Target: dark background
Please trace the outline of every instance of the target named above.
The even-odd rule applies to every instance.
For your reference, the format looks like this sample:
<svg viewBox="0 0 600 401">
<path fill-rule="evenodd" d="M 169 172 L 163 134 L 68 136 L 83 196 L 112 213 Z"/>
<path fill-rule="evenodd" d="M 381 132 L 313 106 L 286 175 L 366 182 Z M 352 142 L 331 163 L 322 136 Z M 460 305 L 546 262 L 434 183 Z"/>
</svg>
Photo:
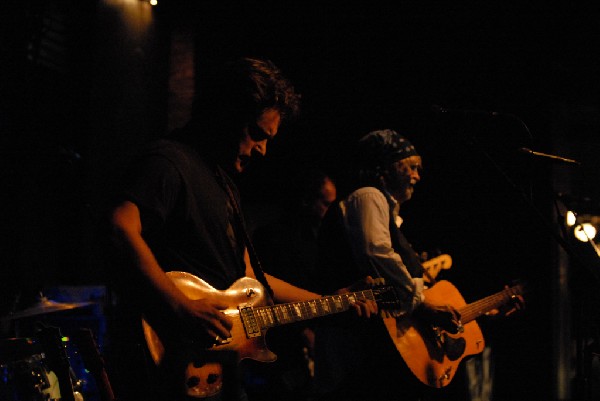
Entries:
<svg viewBox="0 0 600 401">
<path fill-rule="evenodd" d="M 169 79 L 173 59 L 172 38 L 179 34 L 191 39 L 195 55 L 194 75 L 200 80 L 215 63 L 234 55 L 253 55 L 270 58 L 289 76 L 303 96 L 303 117 L 269 145 L 269 157 L 242 177 L 240 183 L 251 228 L 273 218 L 285 195 L 294 190 L 295 176 L 305 168 L 319 167 L 334 175 L 343 194 L 353 145 L 357 138 L 374 129 L 393 128 L 407 134 L 424 158 L 425 171 L 412 201 L 403 206 L 406 234 L 417 250 L 451 254 L 455 264 L 444 276 L 456 285 L 469 302 L 491 294 L 518 278 L 529 283 L 526 312 L 510 319 L 481 322 L 496 357 L 495 400 L 557 399 L 556 374 L 562 369 L 578 380 L 578 354 L 561 366 L 555 361 L 559 348 L 590 341 L 598 316 L 573 313 L 574 335 L 559 343 L 557 305 L 569 302 L 564 297 L 557 238 L 561 226 L 553 213 L 558 192 L 577 198 L 589 198 L 590 213 L 598 214 L 600 129 L 599 78 L 600 12 L 591 6 L 511 5 L 504 2 L 464 2 L 460 4 L 399 1 L 387 6 L 336 1 L 321 2 L 231 1 L 184 2 L 164 0 L 149 13 L 149 4 L 139 1 L 30 1 L 2 5 L 2 40 L 1 161 L 1 227 L 2 314 L 24 306 L 15 303 L 48 286 L 103 284 L 107 267 L 98 234 L 111 185 L 129 156 L 141 142 L 163 135 L 174 122 Z M 586 296 L 595 292 L 597 258 L 584 249 L 575 250 L 582 263 L 571 263 L 567 274 L 574 305 L 584 304 L 593 311 L 598 300 Z M 515 150 L 522 146 L 579 160 L 581 167 L 528 158 Z M 454 110 L 475 110 L 483 113 L 434 113 L 433 104 Z"/>
</svg>

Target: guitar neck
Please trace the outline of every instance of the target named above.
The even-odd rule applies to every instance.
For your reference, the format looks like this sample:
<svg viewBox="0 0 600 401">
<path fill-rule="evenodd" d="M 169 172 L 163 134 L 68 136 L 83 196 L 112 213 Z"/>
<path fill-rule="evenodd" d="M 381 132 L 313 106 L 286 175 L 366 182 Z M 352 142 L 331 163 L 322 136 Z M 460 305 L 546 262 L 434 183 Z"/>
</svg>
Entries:
<svg viewBox="0 0 600 401">
<path fill-rule="evenodd" d="M 463 307 L 458 310 L 461 316 L 462 323 L 465 324 L 509 302 L 514 295 L 521 293 L 521 287 L 517 285 L 476 301 Z"/>
<path fill-rule="evenodd" d="M 337 295 L 325 296 L 321 298 L 308 301 L 295 302 L 255 308 L 241 308 L 242 319 L 248 320 L 256 320 L 261 328 L 270 328 L 282 325 L 311 319 L 324 316 L 340 313 L 348 310 L 356 300 L 376 300 L 372 289 Z"/>
</svg>

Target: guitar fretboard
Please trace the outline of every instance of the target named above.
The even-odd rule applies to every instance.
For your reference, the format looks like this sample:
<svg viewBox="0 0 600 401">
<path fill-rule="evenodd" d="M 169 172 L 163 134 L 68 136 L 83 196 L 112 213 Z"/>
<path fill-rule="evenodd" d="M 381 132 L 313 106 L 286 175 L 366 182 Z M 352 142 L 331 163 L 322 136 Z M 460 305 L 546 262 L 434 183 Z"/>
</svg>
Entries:
<svg viewBox="0 0 600 401">
<path fill-rule="evenodd" d="M 257 324 L 260 328 L 265 329 L 281 325 L 315 318 L 328 315 L 347 311 L 356 300 L 376 300 L 371 289 L 357 292 L 328 296 L 319 299 L 254 308 L 242 308 L 240 311 L 243 321 L 248 322 L 254 321 L 254 324 L 250 323 L 250 326 Z"/>
<path fill-rule="evenodd" d="M 477 318 L 490 311 L 510 302 L 513 296 L 522 294 L 522 285 L 516 285 L 516 286 L 509 288 L 495 294 L 489 296 L 465 306 L 459 310 L 462 323 L 465 324 Z"/>
</svg>

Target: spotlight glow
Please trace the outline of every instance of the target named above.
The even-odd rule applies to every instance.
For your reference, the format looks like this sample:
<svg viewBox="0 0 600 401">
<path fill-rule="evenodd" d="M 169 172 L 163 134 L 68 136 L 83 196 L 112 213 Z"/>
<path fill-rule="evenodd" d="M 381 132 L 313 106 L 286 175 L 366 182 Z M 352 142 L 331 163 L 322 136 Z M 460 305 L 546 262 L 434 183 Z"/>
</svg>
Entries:
<svg viewBox="0 0 600 401">
<path fill-rule="evenodd" d="M 586 242 L 595 238 L 597 231 L 593 225 L 588 223 L 584 223 L 584 224 L 576 226 L 574 229 L 574 235 L 579 241 Z"/>
<path fill-rule="evenodd" d="M 566 215 L 566 223 L 568 227 L 571 227 L 575 225 L 576 221 L 576 216 L 574 212 L 570 211 L 568 211 Z"/>
</svg>

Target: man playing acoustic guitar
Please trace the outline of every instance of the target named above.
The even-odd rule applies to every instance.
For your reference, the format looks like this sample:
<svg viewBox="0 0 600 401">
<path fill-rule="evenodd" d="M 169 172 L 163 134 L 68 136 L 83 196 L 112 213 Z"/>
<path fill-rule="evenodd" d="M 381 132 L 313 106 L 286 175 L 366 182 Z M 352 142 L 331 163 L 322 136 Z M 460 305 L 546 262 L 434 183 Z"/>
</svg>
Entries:
<svg viewBox="0 0 600 401">
<path fill-rule="evenodd" d="M 358 172 L 358 184 L 350 195 L 331 206 L 322 224 L 320 234 L 320 290 L 329 291 L 350 286 L 365 276 L 383 277 L 387 283 L 394 286 L 404 306 L 396 316 L 413 316 L 452 333 L 461 330 L 461 317 L 453 307 L 431 305 L 424 294 L 423 269 L 410 245 L 399 230 L 401 219 L 399 215 L 400 206 L 411 198 L 416 184 L 420 181 L 422 161 L 414 146 L 401 134 L 389 129 L 369 133 L 359 141 L 356 165 Z M 315 378 L 320 400 L 419 400 L 423 386 L 410 372 L 397 352 L 381 319 L 371 319 L 362 322 L 342 316 L 335 316 L 317 327 L 315 343 Z"/>
</svg>

